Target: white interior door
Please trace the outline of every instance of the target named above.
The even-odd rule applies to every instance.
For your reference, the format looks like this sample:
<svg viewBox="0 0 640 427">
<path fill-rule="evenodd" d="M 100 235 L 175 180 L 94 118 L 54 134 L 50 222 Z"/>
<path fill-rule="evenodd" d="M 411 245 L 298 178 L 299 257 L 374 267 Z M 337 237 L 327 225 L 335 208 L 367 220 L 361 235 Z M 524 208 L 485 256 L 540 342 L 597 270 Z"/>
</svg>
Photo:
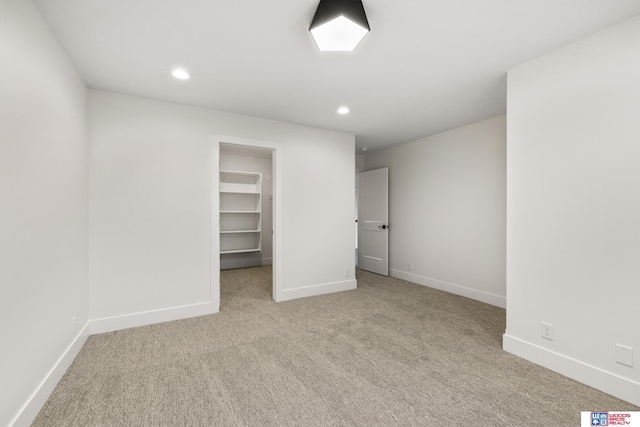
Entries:
<svg viewBox="0 0 640 427">
<path fill-rule="evenodd" d="M 361 172 L 358 176 L 358 264 L 361 269 L 388 276 L 388 167 L 369 171 Z"/>
</svg>

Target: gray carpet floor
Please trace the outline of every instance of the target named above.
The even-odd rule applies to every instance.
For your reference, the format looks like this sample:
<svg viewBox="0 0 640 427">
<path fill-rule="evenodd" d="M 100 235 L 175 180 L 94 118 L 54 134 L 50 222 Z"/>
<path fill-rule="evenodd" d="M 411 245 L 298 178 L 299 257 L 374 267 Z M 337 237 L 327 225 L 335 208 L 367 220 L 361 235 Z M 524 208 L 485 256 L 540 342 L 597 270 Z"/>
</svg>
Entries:
<svg viewBox="0 0 640 427">
<path fill-rule="evenodd" d="M 640 410 L 634 406 L 507 353 L 500 348 L 505 325 L 505 310 L 407 282 L 358 271 L 358 290 L 296 300 L 275 304 L 271 299 L 271 267 L 222 271 L 221 312 L 217 314 L 91 336 L 37 417 L 32 426 L 463 426 L 579 426 L 581 410 Z"/>
</svg>

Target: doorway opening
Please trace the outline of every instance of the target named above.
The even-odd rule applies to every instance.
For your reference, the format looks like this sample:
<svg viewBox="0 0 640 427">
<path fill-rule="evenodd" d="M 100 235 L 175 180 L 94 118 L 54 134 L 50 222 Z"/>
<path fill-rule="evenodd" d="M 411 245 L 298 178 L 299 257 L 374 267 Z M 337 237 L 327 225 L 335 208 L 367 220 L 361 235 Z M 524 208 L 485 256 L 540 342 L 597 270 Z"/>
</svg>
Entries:
<svg viewBox="0 0 640 427">
<path fill-rule="evenodd" d="M 221 143 L 219 155 L 220 185 L 220 283 L 221 307 L 237 302 L 241 304 L 244 298 L 261 299 L 272 299 L 273 291 L 272 269 L 273 251 L 272 237 L 273 223 L 273 150 L 260 148 Z"/>
<path fill-rule="evenodd" d="M 211 268 L 211 299 L 213 312 L 220 311 L 221 295 L 227 299 L 247 297 L 279 301 L 282 287 L 282 196 L 282 150 L 279 143 L 224 136 L 214 136 L 212 163 Z"/>
</svg>

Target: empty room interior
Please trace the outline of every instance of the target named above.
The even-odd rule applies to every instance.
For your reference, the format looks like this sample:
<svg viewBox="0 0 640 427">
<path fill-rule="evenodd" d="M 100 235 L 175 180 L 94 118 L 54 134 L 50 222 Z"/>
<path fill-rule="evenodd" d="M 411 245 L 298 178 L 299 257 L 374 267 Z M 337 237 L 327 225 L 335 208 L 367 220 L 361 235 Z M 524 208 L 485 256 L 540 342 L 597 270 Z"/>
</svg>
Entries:
<svg viewBox="0 0 640 427">
<path fill-rule="evenodd" d="M 0 0 L 0 366 L 0 426 L 166 425 L 579 425 L 586 411 L 640 411 L 640 119 L 640 0 L 452 1 L 393 2 L 380 0 L 182 1 Z M 335 28 L 351 43 L 324 37 Z"/>
</svg>

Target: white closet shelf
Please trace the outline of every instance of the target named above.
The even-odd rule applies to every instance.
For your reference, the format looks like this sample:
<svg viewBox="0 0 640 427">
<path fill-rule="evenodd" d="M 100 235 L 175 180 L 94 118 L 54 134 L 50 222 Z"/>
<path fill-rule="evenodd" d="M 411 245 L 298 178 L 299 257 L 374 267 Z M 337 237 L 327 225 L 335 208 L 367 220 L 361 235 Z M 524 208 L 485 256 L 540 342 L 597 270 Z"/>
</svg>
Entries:
<svg viewBox="0 0 640 427">
<path fill-rule="evenodd" d="M 256 252 L 260 252 L 262 251 L 258 248 L 252 248 L 251 249 L 247 249 L 227 250 L 221 250 L 220 253 L 221 254 L 242 253 Z"/>
<path fill-rule="evenodd" d="M 248 176 L 253 177 L 257 175 L 257 173 L 255 172 L 241 171 L 221 170 L 220 172 L 221 176 Z"/>
<path fill-rule="evenodd" d="M 258 211 L 245 211 L 233 210 L 230 210 L 226 211 L 220 211 L 221 214 L 259 214 L 262 212 Z"/>
<path fill-rule="evenodd" d="M 236 191 L 222 190 L 221 188 L 220 193 L 229 194 L 238 194 L 255 195 L 257 196 L 262 194 L 260 192 L 250 191 Z"/>
<path fill-rule="evenodd" d="M 261 252 L 262 246 L 262 177 L 260 173 L 222 170 L 220 174 L 220 244 L 221 254 L 227 254 L 249 252 Z"/>
</svg>

